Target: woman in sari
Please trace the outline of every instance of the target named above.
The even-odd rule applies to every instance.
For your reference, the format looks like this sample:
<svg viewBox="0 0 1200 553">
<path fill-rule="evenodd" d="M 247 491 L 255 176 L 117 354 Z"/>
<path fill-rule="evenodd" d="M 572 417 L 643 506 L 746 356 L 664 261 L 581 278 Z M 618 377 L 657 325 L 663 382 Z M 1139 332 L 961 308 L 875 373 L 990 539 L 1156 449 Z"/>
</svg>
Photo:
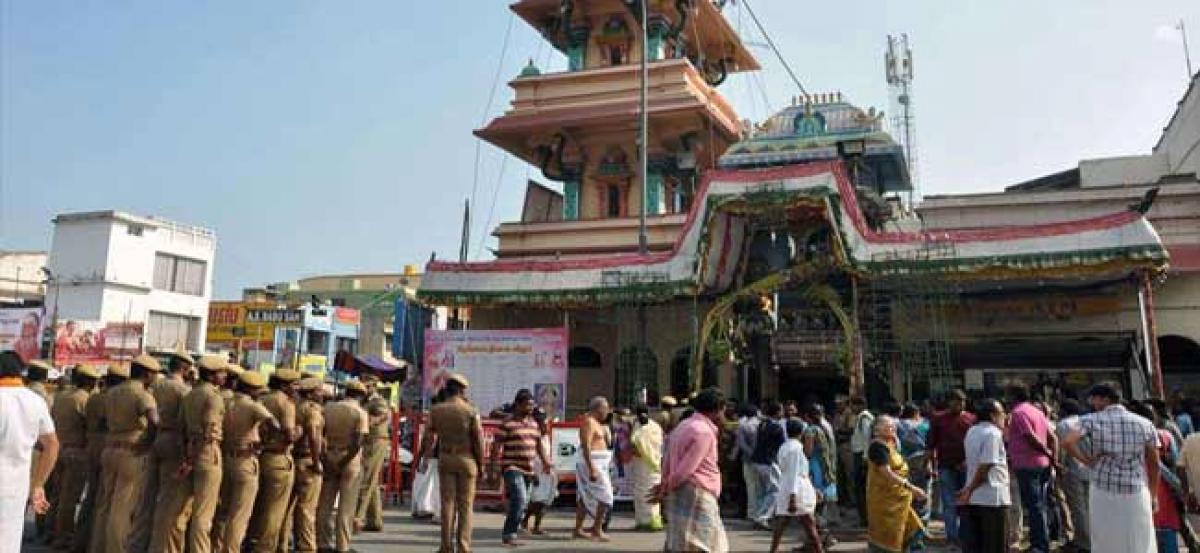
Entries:
<svg viewBox="0 0 1200 553">
<path fill-rule="evenodd" d="M 639 406 L 630 439 L 633 450 L 633 455 L 630 466 L 635 517 L 637 530 L 661 531 L 663 527 L 659 505 L 650 501 L 651 490 L 661 482 L 661 466 L 663 446 L 663 432 L 658 423 L 650 419 L 648 409 L 644 406 Z"/>
<path fill-rule="evenodd" d="M 927 500 L 926 492 L 908 481 L 909 469 L 899 451 L 896 420 L 887 416 L 880 416 L 875 423 L 875 438 L 868 448 L 867 492 L 868 532 L 869 551 L 873 553 L 906 553 L 919 543 L 924 531 L 921 521 L 913 506 L 914 499 L 922 502 Z"/>
</svg>

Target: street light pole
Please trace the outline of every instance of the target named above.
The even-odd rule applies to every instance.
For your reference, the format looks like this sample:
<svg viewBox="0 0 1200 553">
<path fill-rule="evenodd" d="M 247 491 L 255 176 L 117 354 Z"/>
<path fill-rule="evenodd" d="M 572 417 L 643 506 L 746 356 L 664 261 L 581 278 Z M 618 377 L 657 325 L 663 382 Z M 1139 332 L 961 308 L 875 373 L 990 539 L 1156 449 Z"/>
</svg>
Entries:
<svg viewBox="0 0 1200 553">
<path fill-rule="evenodd" d="M 53 312 L 51 318 L 51 332 L 49 352 L 50 363 L 54 362 L 56 350 L 58 320 L 59 312 L 59 294 L 61 287 L 55 274 L 48 267 L 42 267 L 41 270 L 45 276 L 47 285 L 53 284 L 54 290 Z"/>
<path fill-rule="evenodd" d="M 639 0 L 641 41 L 640 79 L 639 96 L 639 132 L 638 141 L 639 177 L 641 184 L 641 197 L 639 213 L 639 230 L 638 239 L 639 253 L 642 257 L 648 254 L 647 218 L 648 205 L 648 115 L 647 104 L 649 47 L 648 40 L 648 19 L 647 0 Z M 648 382 L 642 381 L 644 363 L 649 360 L 645 298 L 639 298 L 637 310 L 638 351 L 634 361 L 637 373 L 635 384 L 635 391 L 640 388 L 644 389 Z"/>
</svg>

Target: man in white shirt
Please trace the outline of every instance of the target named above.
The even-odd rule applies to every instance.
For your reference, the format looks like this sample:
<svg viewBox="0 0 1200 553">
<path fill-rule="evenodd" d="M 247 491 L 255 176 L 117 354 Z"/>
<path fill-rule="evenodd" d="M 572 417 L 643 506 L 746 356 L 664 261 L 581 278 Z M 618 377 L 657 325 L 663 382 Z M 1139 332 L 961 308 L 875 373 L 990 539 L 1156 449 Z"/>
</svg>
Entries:
<svg viewBox="0 0 1200 553">
<path fill-rule="evenodd" d="M 1007 549 L 1007 508 L 1011 504 L 1010 487 L 1003 433 L 1006 415 L 1003 406 L 994 399 L 980 400 L 976 407 L 976 422 L 967 432 L 964 442 L 968 483 L 958 494 L 956 500 L 961 509 L 960 516 L 962 524 L 960 539 L 964 553 L 1005 553 Z"/>
<path fill-rule="evenodd" d="M 44 485 L 57 460 L 59 445 L 46 403 L 40 396 L 25 387 L 21 375 L 25 365 L 15 351 L 0 352 L 0 551 L 21 551 L 25 507 L 28 502 L 37 514 L 44 514 L 49 508 L 44 489 Z M 31 474 L 31 459 L 35 444 L 42 446 L 39 459 Z"/>
</svg>

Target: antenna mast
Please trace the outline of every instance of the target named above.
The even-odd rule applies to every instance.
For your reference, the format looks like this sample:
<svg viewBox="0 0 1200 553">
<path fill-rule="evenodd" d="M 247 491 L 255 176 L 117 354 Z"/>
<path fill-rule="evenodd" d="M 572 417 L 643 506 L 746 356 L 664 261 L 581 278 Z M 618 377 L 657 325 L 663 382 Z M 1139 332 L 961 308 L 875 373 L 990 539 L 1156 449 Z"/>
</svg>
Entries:
<svg viewBox="0 0 1200 553">
<path fill-rule="evenodd" d="M 913 189 L 909 192 L 908 201 L 910 209 L 920 197 L 918 182 L 914 121 L 911 86 L 913 78 L 912 52 L 908 40 L 907 33 L 897 36 L 888 35 L 887 40 L 888 44 L 885 56 L 885 72 L 889 90 L 891 115 L 890 120 L 890 128 L 903 149 Z"/>
</svg>

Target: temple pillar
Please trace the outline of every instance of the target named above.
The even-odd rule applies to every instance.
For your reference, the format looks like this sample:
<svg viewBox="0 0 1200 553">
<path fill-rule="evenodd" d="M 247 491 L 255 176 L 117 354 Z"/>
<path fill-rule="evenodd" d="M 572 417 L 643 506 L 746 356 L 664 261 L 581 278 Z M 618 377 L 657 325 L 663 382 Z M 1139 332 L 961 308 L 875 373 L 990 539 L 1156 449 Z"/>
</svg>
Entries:
<svg viewBox="0 0 1200 553">
<path fill-rule="evenodd" d="M 579 218 L 580 214 L 579 205 L 580 207 L 580 183 L 578 178 L 565 180 L 563 184 L 563 207 L 562 220 L 575 220 Z"/>
</svg>

